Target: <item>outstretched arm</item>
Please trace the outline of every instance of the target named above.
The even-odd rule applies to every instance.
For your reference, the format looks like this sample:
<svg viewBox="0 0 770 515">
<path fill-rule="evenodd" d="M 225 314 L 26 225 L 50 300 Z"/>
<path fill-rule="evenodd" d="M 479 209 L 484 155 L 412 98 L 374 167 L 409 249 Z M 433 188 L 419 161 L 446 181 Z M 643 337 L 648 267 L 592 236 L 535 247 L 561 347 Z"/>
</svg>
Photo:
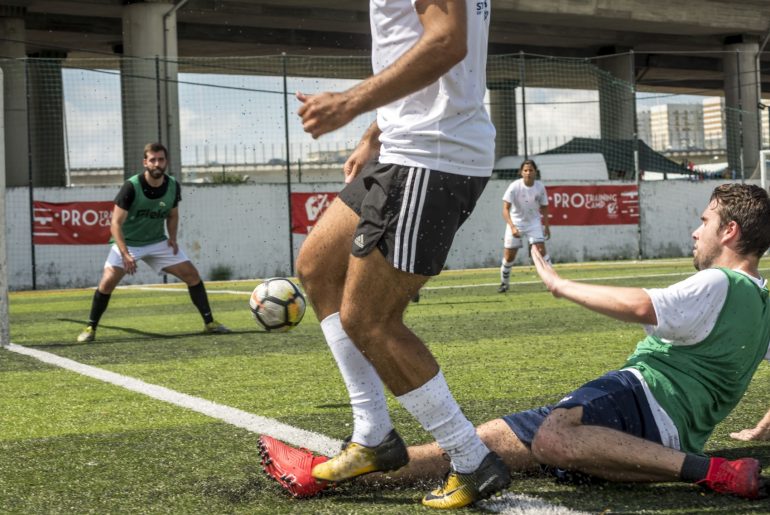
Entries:
<svg viewBox="0 0 770 515">
<path fill-rule="evenodd" d="M 533 246 L 531 255 L 541 279 L 549 291 L 556 297 L 562 297 L 597 312 L 622 321 L 651 325 L 657 325 L 657 319 L 652 302 L 649 296 L 643 289 L 597 285 L 572 281 L 560 277 L 550 264 L 545 261 L 536 246 Z"/>
</svg>

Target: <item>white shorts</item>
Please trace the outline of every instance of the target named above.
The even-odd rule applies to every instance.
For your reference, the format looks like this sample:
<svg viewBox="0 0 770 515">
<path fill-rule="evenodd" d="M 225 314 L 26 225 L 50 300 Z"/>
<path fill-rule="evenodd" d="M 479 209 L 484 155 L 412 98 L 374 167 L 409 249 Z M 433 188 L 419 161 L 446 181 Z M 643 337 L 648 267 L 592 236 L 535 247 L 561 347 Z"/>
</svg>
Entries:
<svg viewBox="0 0 770 515">
<path fill-rule="evenodd" d="M 510 226 L 506 224 L 506 230 L 504 238 L 504 248 L 509 249 L 518 249 L 523 247 L 523 241 L 526 239 L 528 246 L 538 243 L 542 243 L 546 241 L 544 236 L 543 229 L 541 224 L 534 225 L 526 227 L 518 227 L 520 236 L 515 238 L 513 235 Z"/>
<path fill-rule="evenodd" d="M 166 268 L 190 260 L 180 246 L 176 255 L 175 255 L 171 246 L 168 245 L 168 241 L 164 240 L 156 243 L 144 246 L 127 246 L 129 253 L 138 261 L 142 260 L 152 267 L 155 272 L 159 274 Z M 124 265 L 123 260 L 117 245 L 113 244 L 106 261 L 104 267 L 112 267 L 124 269 Z"/>
</svg>

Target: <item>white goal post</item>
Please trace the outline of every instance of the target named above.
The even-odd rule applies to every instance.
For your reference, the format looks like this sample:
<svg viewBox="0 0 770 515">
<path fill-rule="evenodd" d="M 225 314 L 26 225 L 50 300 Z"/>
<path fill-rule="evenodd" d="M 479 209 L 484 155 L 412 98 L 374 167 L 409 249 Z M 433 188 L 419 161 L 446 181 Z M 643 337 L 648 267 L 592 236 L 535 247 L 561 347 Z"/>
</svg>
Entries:
<svg viewBox="0 0 770 515">
<path fill-rule="evenodd" d="M 2 69 L 0 69 L 0 346 L 6 346 L 10 343 L 9 328 L 8 289 L 8 271 L 6 247 L 6 192 L 5 141 L 4 122 L 5 118 L 4 105 L 4 81 Z"/>
<path fill-rule="evenodd" d="M 768 166 L 767 164 L 770 159 L 770 148 L 765 150 L 760 150 L 759 154 L 760 160 L 760 175 L 761 187 L 767 191 L 768 185 L 768 179 L 767 174 L 768 170 Z"/>
</svg>

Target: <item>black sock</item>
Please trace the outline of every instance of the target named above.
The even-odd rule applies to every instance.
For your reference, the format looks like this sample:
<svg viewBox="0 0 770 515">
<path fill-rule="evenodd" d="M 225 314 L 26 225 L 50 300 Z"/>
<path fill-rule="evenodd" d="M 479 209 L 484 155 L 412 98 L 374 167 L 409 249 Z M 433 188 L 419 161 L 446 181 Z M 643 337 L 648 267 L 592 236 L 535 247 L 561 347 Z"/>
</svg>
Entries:
<svg viewBox="0 0 770 515">
<path fill-rule="evenodd" d="M 105 294 L 100 292 L 97 288 L 93 297 L 88 325 L 95 329 L 96 329 L 101 317 L 106 310 L 112 294 Z"/>
<path fill-rule="evenodd" d="M 680 474 L 681 480 L 688 482 L 695 482 L 700 481 L 706 478 L 709 469 L 711 457 L 692 454 L 687 454 L 685 457 Z"/>
<path fill-rule="evenodd" d="M 213 317 L 203 281 L 194 286 L 188 286 L 188 290 L 193 303 L 199 311 L 203 318 L 205 325 L 213 321 Z"/>
</svg>

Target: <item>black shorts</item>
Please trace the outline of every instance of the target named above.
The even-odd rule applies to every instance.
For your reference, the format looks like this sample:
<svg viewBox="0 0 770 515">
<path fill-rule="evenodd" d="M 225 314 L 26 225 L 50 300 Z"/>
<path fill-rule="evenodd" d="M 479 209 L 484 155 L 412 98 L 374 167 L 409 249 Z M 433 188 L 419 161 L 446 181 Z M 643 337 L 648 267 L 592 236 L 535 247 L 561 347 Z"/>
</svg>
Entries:
<svg viewBox="0 0 770 515">
<path fill-rule="evenodd" d="M 358 214 L 360 219 L 353 238 L 351 253 L 357 257 L 365 257 L 376 247 L 395 268 L 409 273 L 430 276 L 439 274 L 443 267 L 456 232 L 471 213 L 489 178 L 458 175 L 428 169 L 389 164 L 372 163 L 366 166 L 357 177 L 340 192 L 339 198 Z"/>
</svg>

